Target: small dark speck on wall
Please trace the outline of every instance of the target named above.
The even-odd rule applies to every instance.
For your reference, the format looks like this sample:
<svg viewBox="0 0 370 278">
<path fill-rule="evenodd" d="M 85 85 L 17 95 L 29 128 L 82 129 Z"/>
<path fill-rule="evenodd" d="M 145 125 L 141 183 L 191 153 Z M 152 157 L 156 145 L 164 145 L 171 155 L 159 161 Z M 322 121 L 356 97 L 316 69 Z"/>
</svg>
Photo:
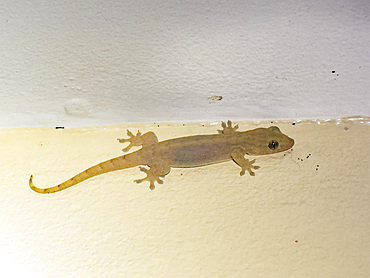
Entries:
<svg viewBox="0 0 370 278">
<path fill-rule="evenodd" d="M 56 129 L 63 129 L 65 128 L 61 126 L 57 126 L 57 127 L 54 128 Z"/>
<path fill-rule="evenodd" d="M 335 72 L 335 70 L 332 70 L 333 75 Z"/>
<path fill-rule="evenodd" d="M 207 101 L 210 103 L 214 103 L 218 101 L 220 101 L 224 98 L 221 96 L 213 95 L 215 96 L 211 96 L 207 98 Z"/>
</svg>

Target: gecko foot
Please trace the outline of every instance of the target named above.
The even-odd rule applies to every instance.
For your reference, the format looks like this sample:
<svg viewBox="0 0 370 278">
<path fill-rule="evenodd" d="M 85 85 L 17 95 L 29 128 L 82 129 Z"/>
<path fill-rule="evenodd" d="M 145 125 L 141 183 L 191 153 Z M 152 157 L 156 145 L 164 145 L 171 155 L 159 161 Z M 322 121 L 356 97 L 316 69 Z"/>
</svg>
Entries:
<svg viewBox="0 0 370 278">
<path fill-rule="evenodd" d="M 222 130 L 218 130 L 218 133 L 221 134 L 230 134 L 236 132 L 236 131 L 239 127 L 237 123 L 233 128 L 232 123 L 229 119 L 227 122 L 228 123 L 222 122 L 221 121 L 221 125 L 223 129 Z"/>
<path fill-rule="evenodd" d="M 137 146 L 141 146 L 143 143 L 142 137 L 140 132 L 139 130 L 135 136 L 131 131 L 127 130 L 127 135 L 130 137 L 127 139 L 122 139 L 118 138 L 117 140 L 121 143 L 130 142 L 128 146 L 125 148 L 121 150 L 125 152 L 126 152 L 130 150 L 132 147 Z"/>
<path fill-rule="evenodd" d="M 145 178 L 134 180 L 134 182 L 139 183 L 143 182 L 144 181 L 149 181 L 150 183 L 149 189 L 154 190 L 155 188 L 155 182 L 158 182 L 159 184 L 163 184 L 163 180 L 159 179 L 162 178 L 166 175 L 159 175 L 155 173 L 156 172 L 151 169 L 148 169 L 144 167 L 139 167 L 141 171 L 147 174 L 147 175 Z"/>
<path fill-rule="evenodd" d="M 240 173 L 240 176 L 244 175 L 246 170 L 248 171 L 251 176 L 254 176 L 256 174 L 251 170 L 254 169 L 259 169 L 260 167 L 261 166 L 253 165 L 254 164 L 256 160 L 254 159 L 251 161 L 250 161 L 247 159 L 245 159 L 240 165 L 242 169 Z"/>
</svg>

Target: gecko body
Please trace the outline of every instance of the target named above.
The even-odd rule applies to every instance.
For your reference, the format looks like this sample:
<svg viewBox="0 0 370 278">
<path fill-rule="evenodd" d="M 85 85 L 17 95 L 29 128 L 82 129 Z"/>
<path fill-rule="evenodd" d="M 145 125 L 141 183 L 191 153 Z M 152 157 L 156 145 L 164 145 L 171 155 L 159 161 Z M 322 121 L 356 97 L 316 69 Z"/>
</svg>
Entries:
<svg viewBox="0 0 370 278">
<path fill-rule="evenodd" d="M 122 151 L 128 151 L 134 146 L 141 146 L 141 149 L 134 152 L 105 161 L 89 168 L 58 185 L 47 188 L 40 188 L 33 185 L 33 176 L 31 175 L 29 182 L 30 188 L 36 192 L 45 194 L 57 192 L 65 189 L 92 177 L 108 172 L 140 166 L 140 170 L 147 174 L 146 178 L 135 180 L 135 182 L 140 183 L 144 181 L 148 181 L 152 190 L 155 188 L 155 182 L 162 184 L 162 178 L 168 174 L 172 168 L 184 168 L 197 167 L 232 160 L 241 167 L 240 175 L 244 175 L 247 170 L 250 175 L 254 175 L 253 169 L 258 169 L 259 166 L 254 165 L 255 159 L 251 161 L 245 158 L 245 154 L 250 155 L 265 155 L 272 154 L 288 150 L 294 145 L 294 140 L 281 132 L 279 128 L 275 126 L 267 128 L 259 128 L 252 130 L 242 132 L 236 131 L 238 126 L 232 126 L 231 121 L 226 123 L 222 122 L 223 129 L 218 131 L 218 134 L 208 135 L 198 135 L 171 139 L 159 142 L 156 135 L 151 131 L 142 135 L 139 131 L 135 136 L 129 131 L 127 131 L 129 139 L 117 139 L 121 143 L 129 142 L 129 145 Z"/>
</svg>

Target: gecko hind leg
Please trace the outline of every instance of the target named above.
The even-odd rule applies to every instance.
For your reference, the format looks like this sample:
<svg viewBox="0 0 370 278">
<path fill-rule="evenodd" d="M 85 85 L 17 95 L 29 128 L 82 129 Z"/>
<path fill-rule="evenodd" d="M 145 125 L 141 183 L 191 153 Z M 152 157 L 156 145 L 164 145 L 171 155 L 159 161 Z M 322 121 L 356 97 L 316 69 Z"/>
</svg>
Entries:
<svg viewBox="0 0 370 278">
<path fill-rule="evenodd" d="M 147 181 L 150 183 L 149 189 L 154 190 L 155 188 L 155 182 L 157 182 L 159 184 L 163 184 L 163 180 L 160 178 L 164 178 L 170 171 L 170 167 L 162 167 L 158 168 L 155 166 L 148 169 L 140 166 L 140 171 L 144 172 L 147 176 L 145 178 L 133 180 L 135 181 L 133 182 L 140 183 Z"/>
<path fill-rule="evenodd" d="M 246 170 L 248 171 L 251 176 L 254 176 L 255 174 L 252 169 L 256 169 L 255 170 L 260 168 L 260 166 L 254 165 L 253 164 L 255 163 L 255 159 L 251 160 L 251 161 L 247 159 L 244 157 L 245 153 L 242 149 L 238 148 L 239 149 L 236 149 L 232 152 L 231 156 L 234 162 L 242 168 L 240 174 L 241 176 L 244 175 Z"/>
<path fill-rule="evenodd" d="M 122 138 L 124 139 L 119 138 L 117 139 L 120 143 L 124 143 L 129 142 L 129 145 L 123 149 L 121 150 L 125 152 L 126 152 L 130 150 L 132 147 L 137 146 L 141 146 L 144 148 L 151 145 L 158 144 L 158 139 L 156 135 L 152 132 L 148 132 L 142 135 L 140 131 L 139 130 L 135 136 L 131 131 L 127 130 L 127 134 L 130 138 Z"/>
</svg>

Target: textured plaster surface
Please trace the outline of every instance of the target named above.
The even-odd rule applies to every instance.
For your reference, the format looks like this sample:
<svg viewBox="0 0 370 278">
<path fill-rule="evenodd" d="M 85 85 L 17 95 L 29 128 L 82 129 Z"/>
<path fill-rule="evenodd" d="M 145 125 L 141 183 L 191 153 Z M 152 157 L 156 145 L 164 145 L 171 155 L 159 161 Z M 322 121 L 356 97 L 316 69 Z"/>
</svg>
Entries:
<svg viewBox="0 0 370 278">
<path fill-rule="evenodd" d="M 242 120 L 279 119 L 328 119 L 354 115 L 370 115 L 370 59 L 369 47 L 370 43 L 370 1 L 364 0 L 292 1 L 288 0 L 248 1 L 243 0 L 227 1 L 119 1 L 109 0 L 73 1 L 39 0 L 27 1 L 1 0 L 0 8 L 0 127 L 18 127 L 57 126 L 80 127 L 132 123 L 218 121 L 225 118 Z"/>
<path fill-rule="evenodd" d="M 240 129 L 245 130 L 261 126 L 278 125 L 283 132 L 294 138 L 296 143 L 292 151 L 269 156 L 257 157 L 257 164 L 261 166 L 255 177 L 239 175 L 239 168 L 232 162 L 191 169 L 173 169 L 165 179 L 165 183 L 151 192 L 145 184 L 135 185 L 132 180 L 143 175 L 137 168 L 114 172 L 99 176 L 56 194 L 40 195 L 28 189 L 28 176 L 34 173 L 34 183 L 40 187 L 53 185 L 98 162 L 120 155 L 123 146 L 115 140 L 125 135 L 125 129 L 156 132 L 160 140 L 187 135 L 215 133 L 220 123 L 188 124 L 136 124 L 97 128 L 55 130 L 50 128 L 0 130 L 0 188 L 0 272 L 25 277 L 366 277 L 370 272 L 370 227 L 369 118 L 326 122 L 276 122 L 239 122 Z"/>
</svg>

